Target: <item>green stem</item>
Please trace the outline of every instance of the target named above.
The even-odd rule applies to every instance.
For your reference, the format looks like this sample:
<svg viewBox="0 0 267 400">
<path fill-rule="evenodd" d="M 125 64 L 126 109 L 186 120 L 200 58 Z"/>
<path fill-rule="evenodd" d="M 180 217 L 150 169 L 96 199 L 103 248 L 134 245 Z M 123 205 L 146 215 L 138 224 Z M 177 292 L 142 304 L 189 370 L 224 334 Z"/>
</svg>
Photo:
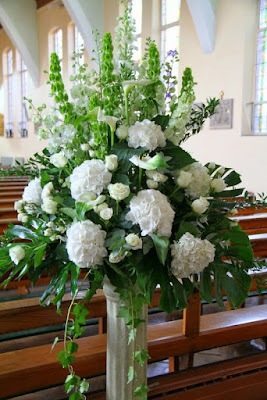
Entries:
<svg viewBox="0 0 267 400">
<path fill-rule="evenodd" d="M 114 132 L 111 128 L 111 147 L 115 146 L 114 145 Z"/>
<path fill-rule="evenodd" d="M 128 102 L 128 94 L 125 94 L 125 110 L 126 122 L 126 126 L 129 126 L 129 117 Z"/>
<path fill-rule="evenodd" d="M 142 182 L 143 170 L 140 166 L 139 169 L 139 174 L 138 185 L 138 189 L 141 190 L 142 186 Z"/>
<path fill-rule="evenodd" d="M 119 200 L 116 200 L 116 215 L 119 215 Z"/>
</svg>

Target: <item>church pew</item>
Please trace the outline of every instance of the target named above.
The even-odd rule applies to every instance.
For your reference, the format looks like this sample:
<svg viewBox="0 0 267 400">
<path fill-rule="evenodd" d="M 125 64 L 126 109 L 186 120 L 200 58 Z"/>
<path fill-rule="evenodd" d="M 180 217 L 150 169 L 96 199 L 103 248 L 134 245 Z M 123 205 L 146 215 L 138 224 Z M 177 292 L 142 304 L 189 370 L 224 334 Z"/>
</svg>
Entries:
<svg viewBox="0 0 267 400">
<path fill-rule="evenodd" d="M 148 327 L 148 348 L 152 362 L 170 357 L 195 352 L 265 336 L 267 331 L 266 305 L 247 308 L 200 316 L 200 326 L 199 333 L 192 336 L 186 336 L 183 330 L 183 320 L 173 321 Z M 52 352 L 50 345 L 46 345 L 9 352 L 0 355 L 0 384 L 1 390 L 0 395 L 1 399 L 29 391 L 37 390 L 41 388 L 62 383 L 66 376 L 66 371 L 59 365 L 56 355 L 63 347 L 62 343 L 58 343 Z M 105 373 L 106 334 L 78 339 L 79 348 L 74 365 L 76 373 L 82 376 L 93 376 Z"/>
</svg>

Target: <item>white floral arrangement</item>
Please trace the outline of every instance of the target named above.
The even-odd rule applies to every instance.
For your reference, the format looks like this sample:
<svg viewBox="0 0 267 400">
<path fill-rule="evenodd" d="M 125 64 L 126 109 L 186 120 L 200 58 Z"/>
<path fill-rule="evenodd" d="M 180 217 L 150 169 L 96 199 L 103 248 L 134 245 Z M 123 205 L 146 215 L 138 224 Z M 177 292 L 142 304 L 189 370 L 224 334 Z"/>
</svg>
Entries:
<svg viewBox="0 0 267 400">
<path fill-rule="evenodd" d="M 87 72 L 86 65 L 79 66 L 79 72 L 71 77 L 74 84 L 71 90 L 72 102 L 64 88 L 59 60 L 56 54 L 52 54 L 48 81 L 57 106 L 50 114 L 44 115 L 45 105 L 35 108 L 29 99 L 30 107 L 36 111 L 35 121 L 41 122 L 39 137 L 50 140 L 42 154 L 36 154 L 24 168 L 15 169 L 14 173 L 28 174 L 33 178 L 25 189 L 22 199 L 14 205 L 23 226 L 12 226 L 6 231 L 0 251 L 1 275 L 9 277 L 3 281 L 4 286 L 14 278 L 20 279 L 26 274 L 33 283 L 45 272 L 53 273 L 53 278 L 41 300 L 47 304 L 51 301 L 59 308 L 70 276 L 73 300 L 78 296 L 78 278 L 83 274 L 83 290 L 87 290 L 85 298 L 88 302 L 106 276 L 116 288 L 134 319 L 128 320 L 130 340 L 135 340 L 136 329 L 141 320 L 138 316 L 141 303 L 149 303 L 157 284 L 161 287 L 160 307 L 167 312 L 187 307 L 186 298 L 195 290 L 199 290 L 202 298 L 211 302 L 211 281 L 216 280 L 215 292 L 219 304 L 223 305 L 222 290 L 224 288 L 232 307 L 238 307 L 247 296 L 250 279 L 246 272 L 253 264 L 253 254 L 248 237 L 238 225 L 232 223 L 228 213 L 234 212 L 235 202 L 226 200 L 240 195 L 244 189 L 236 189 L 241 177 L 234 170 L 212 163 L 203 166 L 182 148 L 184 141 L 200 131 L 204 121 L 214 113 L 218 100 L 211 99 L 201 106 L 195 107 L 194 82 L 190 68 L 185 68 L 179 95 L 177 89 L 177 80 L 171 71 L 178 54 L 173 50 L 169 52 L 165 64 L 161 67 L 158 49 L 153 41 L 148 40 L 143 62 L 138 66 L 133 60 L 135 30 L 129 5 L 117 28 L 117 55 L 114 59 L 111 35 L 106 33 L 101 41 L 97 36 L 99 70 Z M 83 330 L 78 316 L 88 314 L 83 300 L 77 302 L 71 326 L 66 322 L 65 341 L 78 337 Z M 73 355 L 63 351 L 59 355 L 62 365 L 69 368 L 68 382 L 75 375 L 72 366 Z M 81 380 L 71 388 L 83 398 Z M 146 398 L 147 386 L 143 385 L 137 390 L 140 398 Z M 144 351 L 141 356 L 148 359 L 148 354 Z M 128 302 L 127 295 L 131 297 L 132 303 Z"/>
</svg>

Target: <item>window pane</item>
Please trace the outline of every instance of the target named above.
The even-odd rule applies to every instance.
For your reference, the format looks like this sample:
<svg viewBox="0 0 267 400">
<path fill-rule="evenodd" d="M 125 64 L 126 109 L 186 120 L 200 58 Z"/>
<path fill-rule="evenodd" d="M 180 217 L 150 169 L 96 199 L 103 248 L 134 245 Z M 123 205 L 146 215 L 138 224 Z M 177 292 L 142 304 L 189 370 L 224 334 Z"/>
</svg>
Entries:
<svg viewBox="0 0 267 400">
<path fill-rule="evenodd" d="M 267 131 L 267 104 L 264 104 L 260 105 L 255 105 L 254 109 L 253 128 L 254 133 L 258 134 L 265 133 L 266 135 Z"/>
<path fill-rule="evenodd" d="M 62 34 L 62 30 L 60 29 L 54 33 L 54 50 L 57 54 L 60 60 L 62 60 L 63 56 L 63 45 Z"/>
<path fill-rule="evenodd" d="M 180 0 L 162 0 L 162 25 L 164 25 L 179 21 L 180 19 Z"/>
<path fill-rule="evenodd" d="M 135 42 L 137 49 L 134 51 L 133 58 L 140 66 L 141 61 L 142 41 L 141 37 L 138 37 L 136 43 Z"/>
<path fill-rule="evenodd" d="M 132 0 L 132 15 L 135 20 L 136 24 L 136 34 L 140 34 L 142 30 L 142 0 Z"/>
<path fill-rule="evenodd" d="M 170 28 L 163 30 L 161 34 L 161 56 L 162 60 L 164 60 L 166 56 L 168 51 L 172 50 L 176 50 L 179 51 L 179 37 L 180 27 L 177 25 Z"/>
<path fill-rule="evenodd" d="M 9 50 L 7 53 L 7 72 L 8 74 L 12 74 L 13 72 L 13 54 L 12 50 Z"/>
<path fill-rule="evenodd" d="M 260 11 L 259 28 L 261 29 L 267 26 L 267 0 L 261 0 L 260 7 Z"/>
<path fill-rule="evenodd" d="M 79 71 L 79 66 L 83 64 L 84 64 L 84 54 L 81 54 L 81 50 L 85 49 L 84 48 L 84 41 L 78 29 L 77 30 L 77 26 L 75 26 L 74 31 L 74 50 L 76 54 L 80 53 L 81 55 L 80 57 L 76 58 L 76 61 L 78 61 L 78 64 L 75 64 L 75 73 L 78 73 Z"/>
</svg>

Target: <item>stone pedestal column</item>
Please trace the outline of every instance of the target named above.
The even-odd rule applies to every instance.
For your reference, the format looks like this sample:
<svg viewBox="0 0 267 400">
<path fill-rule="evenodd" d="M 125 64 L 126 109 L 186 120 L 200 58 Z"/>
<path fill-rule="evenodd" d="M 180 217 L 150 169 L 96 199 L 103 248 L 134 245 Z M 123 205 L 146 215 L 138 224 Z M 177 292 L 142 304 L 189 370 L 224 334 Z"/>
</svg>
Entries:
<svg viewBox="0 0 267 400">
<path fill-rule="evenodd" d="M 133 343 L 128 345 L 128 329 L 123 318 L 117 318 L 120 309 L 119 294 L 114 291 L 114 287 L 106 277 L 105 279 L 103 288 L 107 301 L 107 354 L 106 377 L 106 400 L 132 400 L 132 385 L 133 383 L 127 384 L 129 367 L 131 364 L 132 356 L 133 350 L 134 352 Z M 137 330 L 136 345 L 136 349 L 147 349 L 147 310 L 147 306 L 144 306 L 141 318 L 145 320 L 146 322 L 140 324 Z M 142 368 L 138 365 L 136 370 L 138 371 L 139 381 L 135 382 L 135 387 L 141 383 L 146 381 L 146 364 Z"/>
</svg>

